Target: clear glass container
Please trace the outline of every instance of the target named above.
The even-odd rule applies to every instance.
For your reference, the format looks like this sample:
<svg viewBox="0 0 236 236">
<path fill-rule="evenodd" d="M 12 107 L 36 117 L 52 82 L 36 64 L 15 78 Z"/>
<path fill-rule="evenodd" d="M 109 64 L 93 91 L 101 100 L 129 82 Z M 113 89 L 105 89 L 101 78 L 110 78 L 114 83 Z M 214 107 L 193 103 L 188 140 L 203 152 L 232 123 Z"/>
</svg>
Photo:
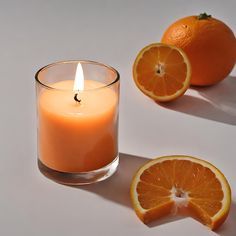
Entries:
<svg viewBox="0 0 236 236">
<path fill-rule="evenodd" d="M 72 185 L 82 185 L 100 181 L 105 179 L 112 175 L 116 170 L 119 162 L 118 149 L 118 140 L 119 86 L 120 83 L 119 74 L 114 68 L 100 63 L 89 61 L 64 61 L 48 65 L 40 69 L 35 75 L 36 83 L 37 111 L 38 165 L 40 170 L 44 175 L 57 182 Z M 84 79 L 84 87 L 74 87 L 77 67 L 79 64 L 82 66 Z M 82 78 L 79 78 L 81 84 Z"/>
</svg>

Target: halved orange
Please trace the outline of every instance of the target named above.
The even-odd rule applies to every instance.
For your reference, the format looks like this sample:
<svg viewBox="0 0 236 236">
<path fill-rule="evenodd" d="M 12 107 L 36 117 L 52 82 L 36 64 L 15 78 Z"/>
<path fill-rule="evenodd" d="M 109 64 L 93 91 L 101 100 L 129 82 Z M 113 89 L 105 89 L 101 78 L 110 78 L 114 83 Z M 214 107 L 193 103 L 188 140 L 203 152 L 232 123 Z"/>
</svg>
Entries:
<svg viewBox="0 0 236 236">
<path fill-rule="evenodd" d="M 132 181 L 131 188 L 131 199 L 133 207 L 137 215 L 144 223 L 148 223 L 161 217 L 178 212 L 184 212 L 195 218 L 213 230 L 219 227 L 225 220 L 229 212 L 231 201 L 231 190 L 228 182 L 222 173 L 215 167 L 211 164 L 203 160 L 188 156 L 165 156 L 150 161 L 140 168 L 135 175 Z"/>
<path fill-rule="evenodd" d="M 190 85 L 191 69 L 190 63 L 185 53 L 180 49 L 174 46 L 161 43 L 154 43 L 145 47 L 141 50 L 137 56 L 133 65 L 133 78 L 138 88 L 145 94 L 154 100 L 158 102 L 165 102 L 173 100 L 183 95 L 189 86 Z"/>
</svg>

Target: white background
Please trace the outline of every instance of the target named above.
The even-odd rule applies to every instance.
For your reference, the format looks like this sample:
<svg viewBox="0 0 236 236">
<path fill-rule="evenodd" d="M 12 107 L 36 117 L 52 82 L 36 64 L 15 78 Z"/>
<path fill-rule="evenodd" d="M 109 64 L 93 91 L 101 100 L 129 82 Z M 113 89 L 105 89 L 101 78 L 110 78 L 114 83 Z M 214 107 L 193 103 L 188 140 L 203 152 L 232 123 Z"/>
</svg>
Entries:
<svg viewBox="0 0 236 236">
<path fill-rule="evenodd" d="M 190 89 L 182 98 L 168 105 L 160 106 L 144 95 L 136 87 L 132 79 L 132 64 L 139 50 L 149 43 L 158 42 L 167 26 L 179 18 L 184 16 L 206 12 L 225 22 L 236 32 L 236 19 L 235 15 L 236 1 L 209 0 L 143 1 L 139 0 L 117 1 L 75 1 L 50 0 L 40 1 L 33 0 L 9 1 L 1 0 L 0 9 L 0 167 L 0 235 L 9 236 L 48 235 L 52 236 L 73 235 L 186 235 L 217 235 L 234 236 L 236 231 L 236 176 L 235 171 L 236 159 L 236 68 L 225 81 L 213 87 L 198 89 Z M 47 179 L 38 171 L 37 164 L 35 95 L 34 74 L 41 67 L 51 62 L 69 59 L 89 59 L 109 64 L 117 69 L 121 76 L 121 97 L 120 108 L 119 145 L 121 162 L 117 173 L 107 181 L 85 187 L 77 188 L 60 185 Z M 214 233 L 193 220 L 188 218 L 178 218 L 161 220 L 147 226 L 138 219 L 131 207 L 129 197 L 129 187 L 131 179 L 136 169 L 147 160 L 159 155 L 182 154 L 200 157 L 214 164 L 225 174 L 232 188 L 233 203 L 229 217 L 223 227 Z"/>
</svg>

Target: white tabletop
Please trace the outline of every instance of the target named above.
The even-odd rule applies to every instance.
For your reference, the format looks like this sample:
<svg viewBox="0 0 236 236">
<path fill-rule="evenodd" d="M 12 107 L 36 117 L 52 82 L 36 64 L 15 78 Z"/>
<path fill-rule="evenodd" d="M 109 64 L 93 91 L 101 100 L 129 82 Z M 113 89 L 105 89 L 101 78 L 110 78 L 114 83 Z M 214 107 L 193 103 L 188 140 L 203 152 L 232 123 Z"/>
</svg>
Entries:
<svg viewBox="0 0 236 236">
<path fill-rule="evenodd" d="M 236 33 L 235 0 L 228 1 L 214 0 L 184 0 L 168 1 L 148 0 L 109 1 L 75 0 L 67 1 L 49 0 L 39 1 L 35 0 L 7 1 L 2 0 L 0 10 L 0 107 L 1 111 L 0 122 L 0 235 L 9 236 L 48 235 L 52 236 L 73 235 L 186 235 L 198 236 L 203 235 L 217 235 L 234 236 L 236 231 L 236 168 L 236 68 L 226 80 L 216 86 L 200 89 L 190 89 L 180 100 L 165 106 L 158 105 L 139 91 L 132 80 L 132 64 L 139 50 L 147 44 L 159 41 L 164 30 L 168 25 L 180 17 L 205 12 L 225 21 Z M 116 174 L 106 181 L 85 187 L 69 187 L 58 184 L 44 177 L 37 168 L 36 125 L 34 74 L 41 67 L 49 63 L 68 59 L 87 59 L 106 63 L 116 68 L 121 74 L 121 92 L 119 137 L 120 165 Z M 144 225 L 136 216 L 131 207 L 129 196 L 129 185 L 135 170 L 144 162 L 160 155 L 182 154 L 200 157 L 214 164 L 225 174 L 232 188 L 233 203 L 230 214 L 224 226 L 214 233 L 190 218 L 171 218 L 158 221 L 148 226 Z"/>
</svg>

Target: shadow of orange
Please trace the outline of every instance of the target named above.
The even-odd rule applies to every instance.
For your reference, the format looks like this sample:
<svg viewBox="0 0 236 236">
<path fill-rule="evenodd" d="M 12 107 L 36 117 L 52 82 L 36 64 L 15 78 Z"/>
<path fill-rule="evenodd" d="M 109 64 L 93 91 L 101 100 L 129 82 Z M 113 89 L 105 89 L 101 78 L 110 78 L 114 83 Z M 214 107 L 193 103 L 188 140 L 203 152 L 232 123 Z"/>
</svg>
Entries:
<svg viewBox="0 0 236 236">
<path fill-rule="evenodd" d="M 236 202 L 232 202 L 231 209 L 228 217 L 225 222 L 216 232 L 218 234 L 224 236 L 235 236 L 236 234 L 236 222 L 235 224 L 236 216 Z"/>
<path fill-rule="evenodd" d="M 195 116 L 215 121 L 232 125 L 236 125 L 236 77 L 228 77 L 226 80 L 216 85 L 209 87 L 191 87 L 195 90 L 200 94 L 202 98 L 200 98 L 188 95 L 185 95 L 179 99 L 171 103 L 161 104 L 163 107 L 184 113 Z"/>
</svg>

